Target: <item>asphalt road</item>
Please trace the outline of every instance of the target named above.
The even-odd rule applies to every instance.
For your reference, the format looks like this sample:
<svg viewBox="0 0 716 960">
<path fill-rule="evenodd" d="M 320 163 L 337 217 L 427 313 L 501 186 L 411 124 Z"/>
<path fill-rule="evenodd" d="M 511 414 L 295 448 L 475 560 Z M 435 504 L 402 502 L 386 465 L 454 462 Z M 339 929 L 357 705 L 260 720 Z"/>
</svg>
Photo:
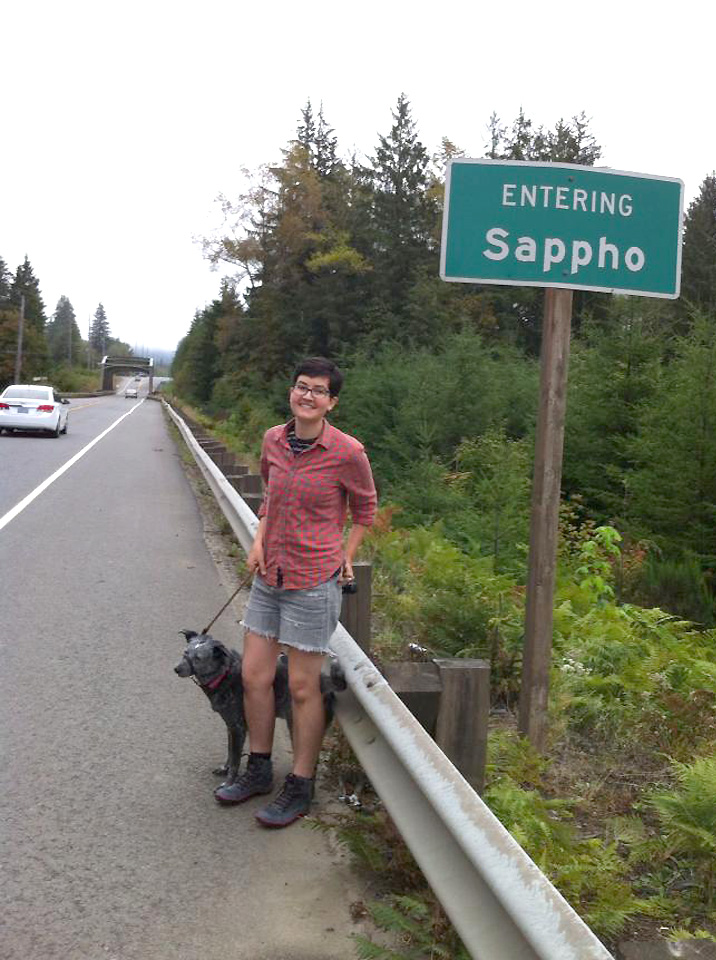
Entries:
<svg viewBox="0 0 716 960">
<path fill-rule="evenodd" d="M 359 894 L 347 863 L 330 853 L 324 836 L 302 824 L 271 833 L 257 826 L 252 815 L 259 800 L 228 810 L 213 801 L 211 768 L 223 758 L 224 730 L 198 688 L 173 674 L 183 643 L 176 631 L 208 622 L 228 596 L 205 543 L 203 521 L 157 401 L 141 399 L 135 402 L 119 396 L 72 401 L 67 437 L 0 436 L 0 959 L 5 960 L 315 960 L 353 957 L 349 903 Z M 32 500 L 33 491 L 107 430 L 106 434 Z M 231 616 L 216 632 L 229 643 L 238 643 L 236 622 Z M 286 750 L 278 755 L 279 774 L 289 770 Z"/>
</svg>

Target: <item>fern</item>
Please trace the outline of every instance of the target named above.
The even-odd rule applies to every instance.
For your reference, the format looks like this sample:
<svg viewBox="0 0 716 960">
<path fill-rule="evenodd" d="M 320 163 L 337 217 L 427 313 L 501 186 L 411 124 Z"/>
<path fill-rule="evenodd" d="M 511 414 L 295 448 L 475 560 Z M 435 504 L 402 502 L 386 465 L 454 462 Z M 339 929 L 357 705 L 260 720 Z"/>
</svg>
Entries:
<svg viewBox="0 0 716 960">
<path fill-rule="evenodd" d="M 368 907 L 375 925 L 399 941 L 399 946 L 388 947 L 361 936 L 355 936 L 359 960 L 469 960 L 469 955 L 452 930 L 435 930 L 435 902 L 430 903 L 418 897 L 401 895 L 375 902 Z"/>
<path fill-rule="evenodd" d="M 674 769 L 678 785 L 673 790 L 654 793 L 648 800 L 659 816 L 664 830 L 664 840 L 670 851 L 689 854 L 696 858 L 701 869 L 711 875 L 714 870 L 714 856 L 716 852 L 716 755 L 698 759 L 690 764 L 676 763 Z"/>
</svg>

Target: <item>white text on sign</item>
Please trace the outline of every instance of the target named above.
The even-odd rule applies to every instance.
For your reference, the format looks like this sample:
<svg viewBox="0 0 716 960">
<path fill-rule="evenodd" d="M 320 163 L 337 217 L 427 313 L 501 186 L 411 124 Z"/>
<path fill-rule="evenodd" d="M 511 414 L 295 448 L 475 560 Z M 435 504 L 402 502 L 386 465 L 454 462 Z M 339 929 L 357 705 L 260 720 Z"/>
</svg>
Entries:
<svg viewBox="0 0 716 960">
<path fill-rule="evenodd" d="M 494 227 L 487 230 L 485 237 L 487 243 L 493 248 L 483 250 L 483 255 L 493 261 L 503 261 L 513 252 L 514 259 L 522 263 L 538 262 L 538 241 L 529 236 L 518 237 L 513 251 L 507 241 L 510 235 L 507 230 L 498 227 Z M 564 262 L 567 255 L 567 245 L 559 238 L 549 237 L 544 239 L 541 257 L 543 272 L 547 273 L 553 266 Z M 570 263 L 570 274 L 575 275 L 581 267 L 585 267 L 592 263 L 594 256 L 594 250 L 591 243 L 582 239 L 576 239 L 571 242 Z M 619 270 L 621 253 L 615 244 L 608 242 L 607 236 L 601 236 L 597 251 L 597 265 L 599 269 Z M 624 265 L 630 272 L 638 272 L 642 270 L 647 260 L 642 249 L 636 246 L 630 246 L 623 254 Z"/>
<path fill-rule="evenodd" d="M 592 213 L 618 215 L 628 218 L 632 213 L 632 197 L 628 194 L 617 194 L 603 191 L 550 185 L 520 185 L 518 193 L 518 183 L 504 183 L 502 194 L 502 206 L 516 207 L 547 208 L 552 207 L 559 210 L 588 212 Z"/>
</svg>

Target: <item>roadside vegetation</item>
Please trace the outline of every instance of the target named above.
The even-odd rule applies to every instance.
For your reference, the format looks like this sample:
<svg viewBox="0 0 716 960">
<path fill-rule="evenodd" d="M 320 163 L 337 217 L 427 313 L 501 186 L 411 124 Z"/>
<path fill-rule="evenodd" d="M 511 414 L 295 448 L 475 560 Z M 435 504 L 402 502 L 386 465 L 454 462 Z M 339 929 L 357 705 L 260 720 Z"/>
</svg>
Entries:
<svg viewBox="0 0 716 960">
<path fill-rule="evenodd" d="M 514 716 L 520 685 L 531 477 L 543 295 L 540 290 L 444 284 L 437 278 L 443 162 L 462 151 L 446 138 L 432 155 L 420 141 L 408 100 L 402 95 L 371 158 L 341 157 L 328 121 L 308 104 L 281 160 L 249 175 L 244 195 L 221 200 L 227 227 L 206 241 L 207 256 L 236 268 L 237 283 L 224 281 L 219 297 L 196 317 L 173 362 L 174 396 L 193 407 L 233 449 L 256 458 L 264 429 L 286 416 L 290 370 L 300 355 L 321 354 L 336 358 L 348 376 L 333 422 L 365 442 L 380 489 L 381 514 L 365 549 L 374 562 L 374 650 L 377 660 L 440 656 L 484 657 L 491 663 L 492 711 L 488 780 L 483 799 L 608 946 L 625 937 L 713 937 L 716 933 L 716 336 L 716 176 L 707 176 L 685 219 L 682 297 L 673 302 L 586 293 L 575 294 L 547 750 L 539 756 L 516 733 Z M 359 906 L 399 937 L 397 949 L 362 940 L 355 944 L 360 958 L 462 958 L 466 955 L 378 801 L 367 789 L 361 809 L 333 819 L 333 827 L 374 878 L 375 902 Z M 485 157 L 593 163 L 602 156 L 584 117 L 538 129 L 521 113 L 510 126 L 493 116 L 486 127 Z M 329 766 L 344 778 L 352 763 L 344 742 L 333 740 Z"/>
</svg>

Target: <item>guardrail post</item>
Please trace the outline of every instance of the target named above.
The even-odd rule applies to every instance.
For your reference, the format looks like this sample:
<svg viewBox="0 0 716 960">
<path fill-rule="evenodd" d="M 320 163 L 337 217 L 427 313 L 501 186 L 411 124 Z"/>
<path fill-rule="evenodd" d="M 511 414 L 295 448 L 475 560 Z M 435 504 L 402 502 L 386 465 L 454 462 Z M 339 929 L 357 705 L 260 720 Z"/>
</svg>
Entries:
<svg viewBox="0 0 716 960">
<path fill-rule="evenodd" d="M 225 475 L 233 469 L 234 461 L 234 454 L 229 451 L 226 448 L 222 453 L 220 459 L 217 464 Z"/>
<path fill-rule="evenodd" d="M 384 674 L 390 686 L 430 736 L 434 739 L 442 686 L 439 669 L 435 661 L 398 661 L 386 663 L 384 667 Z"/>
<path fill-rule="evenodd" d="M 210 449 L 205 447 L 205 449 L 212 460 L 222 471 L 227 454 L 227 450 L 223 445 L 213 446 Z"/>
<path fill-rule="evenodd" d="M 356 589 L 354 593 L 343 593 L 340 621 L 365 653 L 369 654 L 371 642 L 372 573 L 372 563 L 365 561 L 358 561 L 353 564 Z"/>
<path fill-rule="evenodd" d="M 202 449 L 209 455 L 214 451 L 223 448 L 223 444 L 219 441 L 212 438 L 204 439 L 198 441 Z"/>
<path fill-rule="evenodd" d="M 254 514 L 258 514 L 259 508 L 263 500 L 263 494 L 249 494 L 243 493 L 242 497 L 245 502 L 253 512 Z"/>
<path fill-rule="evenodd" d="M 262 477 L 258 474 L 246 473 L 241 477 L 238 488 L 242 494 L 262 494 L 263 490 L 263 484 Z"/>
<path fill-rule="evenodd" d="M 479 793 L 484 787 L 489 711 L 489 665 L 487 661 L 455 658 L 447 659 L 441 658 L 429 661 L 412 661 L 392 662 L 385 665 L 385 676 L 390 686 L 469 783 Z"/>
<path fill-rule="evenodd" d="M 249 469 L 247 465 L 235 462 L 231 466 L 228 472 L 224 473 L 226 478 L 237 490 L 240 490 L 240 480 L 248 473 Z"/>
<path fill-rule="evenodd" d="M 435 659 L 439 671 L 442 689 L 436 725 L 435 739 L 438 745 L 478 793 L 484 789 L 490 697 L 489 682 L 490 667 L 488 662 L 480 659 L 455 659 Z"/>
</svg>

